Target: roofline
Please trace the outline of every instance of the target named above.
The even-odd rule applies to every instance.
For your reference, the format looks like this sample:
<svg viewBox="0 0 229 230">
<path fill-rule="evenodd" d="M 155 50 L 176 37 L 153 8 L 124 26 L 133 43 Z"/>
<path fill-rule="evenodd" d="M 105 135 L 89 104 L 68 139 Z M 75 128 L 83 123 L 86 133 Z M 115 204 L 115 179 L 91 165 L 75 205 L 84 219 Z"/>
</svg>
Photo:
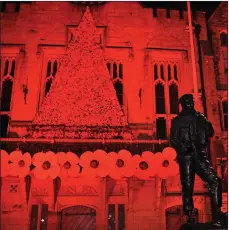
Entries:
<svg viewBox="0 0 229 230">
<path fill-rule="evenodd" d="M 222 1 L 215 10 L 212 14 L 207 21 L 208 24 L 214 16 L 219 7 L 221 7 L 221 5 L 222 5 L 224 1 Z M 225 0 L 225 2 L 226 2 L 226 1 Z"/>
</svg>

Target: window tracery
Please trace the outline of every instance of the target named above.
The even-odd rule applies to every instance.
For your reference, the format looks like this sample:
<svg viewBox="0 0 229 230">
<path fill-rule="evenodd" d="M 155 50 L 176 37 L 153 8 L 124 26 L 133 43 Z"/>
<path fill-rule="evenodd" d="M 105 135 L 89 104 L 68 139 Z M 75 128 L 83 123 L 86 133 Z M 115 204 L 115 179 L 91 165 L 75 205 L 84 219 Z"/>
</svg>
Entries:
<svg viewBox="0 0 229 230">
<path fill-rule="evenodd" d="M 49 91 L 51 87 L 51 85 L 55 77 L 58 70 L 59 64 L 59 63 L 58 59 L 50 59 L 49 61 L 48 59 L 46 70 L 45 87 L 45 97 Z"/>
<path fill-rule="evenodd" d="M 224 73 L 227 74 L 228 72 L 228 37 L 227 33 L 223 32 L 220 35 L 221 53 L 222 52 L 223 63 Z"/>
<path fill-rule="evenodd" d="M 124 104 L 124 100 L 123 83 L 123 64 L 121 62 L 115 61 L 111 61 L 107 62 L 107 67 L 109 72 L 116 91 L 116 94 L 120 105 L 122 108 Z"/>
<path fill-rule="evenodd" d="M 153 89 L 155 97 L 155 111 L 157 136 L 158 139 L 166 139 L 169 132 L 171 120 L 174 117 L 178 114 L 179 110 L 178 98 L 179 98 L 178 90 L 179 86 L 179 68 L 178 62 L 168 61 L 153 61 L 153 73 L 154 85 Z"/>
<path fill-rule="evenodd" d="M 9 120 L 10 119 L 10 115 L 12 100 L 13 85 L 14 83 L 16 64 L 16 57 L 14 56 L 2 56 L 1 59 L 1 90 L 1 106 L 0 110 L 1 120 L 1 137 L 7 137 Z"/>
</svg>

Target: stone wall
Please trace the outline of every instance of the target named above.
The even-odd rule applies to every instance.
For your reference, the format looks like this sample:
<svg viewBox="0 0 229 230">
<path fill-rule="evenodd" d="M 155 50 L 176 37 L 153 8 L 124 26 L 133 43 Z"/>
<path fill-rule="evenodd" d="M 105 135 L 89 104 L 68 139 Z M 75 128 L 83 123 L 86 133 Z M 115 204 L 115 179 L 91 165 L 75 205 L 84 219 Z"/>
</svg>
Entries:
<svg viewBox="0 0 229 230">
<path fill-rule="evenodd" d="M 166 9 L 158 9 L 158 17 L 153 17 L 153 13 L 152 9 L 144 8 L 137 2 L 111 2 L 97 6 L 92 6 L 91 10 L 97 26 L 101 32 L 103 41 L 105 60 L 121 61 L 124 65 L 124 93 L 128 104 L 130 123 L 152 123 L 155 119 L 154 114 L 150 114 L 154 103 L 152 97 L 149 98 L 149 94 L 144 92 L 142 110 L 139 105 L 139 99 L 138 95 L 140 86 L 144 82 L 144 90 L 153 93 L 149 80 L 146 80 L 146 66 L 152 70 L 152 63 L 145 63 L 146 55 L 145 48 L 156 51 L 155 55 L 160 55 L 160 50 L 166 51 L 166 56 L 160 58 L 173 61 L 174 57 L 173 52 L 181 53 L 185 53 L 184 57 L 179 59 L 181 68 L 179 73 L 181 82 L 179 86 L 179 94 L 188 93 L 193 93 L 190 54 L 189 35 L 187 28 L 188 23 L 187 18 L 187 12 L 184 12 L 184 19 L 179 19 L 179 12 L 175 10 L 170 12 L 171 18 L 166 18 Z M 84 6 L 76 3 L 60 2 L 56 3 L 35 2 L 31 3 L 21 3 L 21 7 L 19 12 L 5 12 L 1 13 L 2 26 L 2 35 L 1 39 L 4 48 L 11 44 L 17 47 L 19 43 L 24 45 L 24 55 L 18 58 L 18 71 L 15 80 L 15 84 L 11 114 L 11 121 L 31 121 L 34 117 L 43 99 L 44 80 L 44 76 L 47 66 L 47 56 L 53 55 L 57 57 L 63 53 L 64 47 L 68 44 L 71 28 L 76 27 L 82 17 Z M 197 22 L 201 24 L 202 28 L 201 33 L 201 39 L 206 40 L 206 25 L 204 13 L 197 12 Z M 22 84 L 27 81 L 28 90 L 27 99 L 27 104 L 25 104 L 23 99 Z M 199 71 L 197 68 L 198 76 L 198 88 L 200 89 L 200 82 Z M 7 56 L 7 51 L 1 55 Z M 150 103 L 151 107 L 147 108 Z"/>
<path fill-rule="evenodd" d="M 1 203 L 1 209 L 2 213 L 1 220 L 2 229 L 6 230 L 19 229 L 28 229 L 31 224 L 31 219 L 32 205 L 38 205 L 38 226 L 47 221 L 48 230 L 55 230 L 63 226 L 63 221 L 62 211 L 66 208 L 79 205 L 92 208 L 96 211 L 96 225 L 99 230 L 103 230 L 107 229 L 108 221 L 108 204 L 114 204 L 116 205 L 121 204 L 125 205 L 125 225 L 127 230 L 148 230 L 152 228 L 166 230 L 166 210 L 171 207 L 182 206 L 181 189 L 179 182 L 179 176 L 169 178 L 163 181 L 156 177 L 144 181 L 134 178 L 118 180 L 99 178 L 94 179 L 74 178 L 68 178 L 61 181 L 60 189 L 58 190 L 56 203 L 54 203 L 54 188 L 52 179 L 37 179 L 31 176 L 31 185 L 28 204 L 26 200 L 26 185 L 24 180 L 13 177 L 9 177 L 3 178 L 2 190 L 1 194 L 4 202 Z M 210 203 L 209 198 L 205 195 L 196 194 L 206 192 L 206 188 L 198 178 L 195 184 L 195 193 L 194 200 L 195 206 L 198 210 L 199 214 L 199 221 L 206 221 L 210 220 L 211 213 L 209 211 Z M 48 209 L 47 216 L 42 216 L 42 204 L 48 204 Z M 119 213 L 117 208 L 115 216 Z"/>
</svg>

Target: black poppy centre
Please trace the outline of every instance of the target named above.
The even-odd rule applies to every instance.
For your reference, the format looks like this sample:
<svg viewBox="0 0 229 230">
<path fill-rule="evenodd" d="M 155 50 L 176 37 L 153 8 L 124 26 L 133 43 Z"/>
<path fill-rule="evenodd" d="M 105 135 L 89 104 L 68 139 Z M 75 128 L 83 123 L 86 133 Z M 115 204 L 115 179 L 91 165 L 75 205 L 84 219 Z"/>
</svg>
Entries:
<svg viewBox="0 0 229 230">
<path fill-rule="evenodd" d="M 93 160 L 90 162 L 90 166 L 93 168 L 97 168 L 99 166 L 99 162 L 97 160 Z"/>
<path fill-rule="evenodd" d="M 149 167 L 147 163 L 148 162 L 143 161 L 139 163 L 139 165 L 140 169 L 145 170 L 147 170 Z"/>
<path fill-rule="evenodd" d="M 169 161 L 168 160 L 164 160 L 162 164 L 163 167 L 168 167 L 169 165 Z"/>
<path fill-rule="evenodd" d="M 118 159 L 116 162 L 117 167 L 122 168 L 124 165 L 124 161 L 122 159 Z"/>
<path fill-rule="evenodd" d="M 63 166 L 64 166 L 65 169 L 70 169 L 71 167 L 71 163 L 68 161 L 66 161 Z"/>
<path fill-rule="evenodd" d="M 24 167 L 25 165 L 25 164 L 24 160 L 20 160 L 18 163 L 19 167 Z"/>
<path fill-rule="evenodd" d="M 47 170 L 51 168 L 51 163 L 49 161 L 45 161 L 42 165 L 43 169 Z"/>
</svg>

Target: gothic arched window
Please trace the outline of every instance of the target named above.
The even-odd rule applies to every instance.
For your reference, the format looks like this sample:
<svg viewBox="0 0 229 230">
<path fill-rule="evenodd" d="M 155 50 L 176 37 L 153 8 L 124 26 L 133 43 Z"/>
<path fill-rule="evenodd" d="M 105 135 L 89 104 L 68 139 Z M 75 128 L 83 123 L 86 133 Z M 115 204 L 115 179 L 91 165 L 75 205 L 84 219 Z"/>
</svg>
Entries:
<svg viewBox="0 0 229 230">
<path fill-rule="evenodd" d="M 123 64 L 118 61 L 114 62 L 110 61 L 112 62 L 107 62 L 107 67 L 108 69 L 113 83 L 119 103 L 121 107 L 124 105 L 124 100 L 123 83 Z"/>
<path fill-rule="evenodd" d="M 223 128 L 226 132 L 228 129 L 228 101 L 224 101 L 222 103 L 222 107 L 223 119 L 224 123 L 223 121 Z"/>
<path fill-rule="evenodd" d="M 6 60 L 5 62 L 4 75 L 2 76 L 6 76 L 8 73 L 9 64 L 9 60 Z"/>
<path fill-rule="evenodd" d="M 109 63 L 107 63 L 107 67 L 110 74 L 111 68 L 111 64 Z"/>
<path fill-rule="evenodd" d="M 51 75 L 55 76 L 57 71 L 57 61 L 55 59 L 53 66 L 53 74 Z"/>
<path fill-rule="evenodd" d="M 2 89 L 1 106 L 1 111 L 10 111 L 11 100 L 12 94 L 13 82 L 9 79 L 5 79 L 7 80 L 3 81 Z"/>
<path fill-rule="evenodd" d="M 220 34 L 221 45 L 221 49 L 223 58 L 224 66 L 224 71 L 226 75 L 228 72 L 228 35 L 224 32 Z"/>
<path fill-rule="evenodd" d="M 9 116 L 7 115 L 0 115 L 0 122 L 1 128 L 0 137 L 2 138 L 6 138 L 7 136 L 8 126 L 9 120 Z"/>
<path fill-rule="evenodd" d="M 113 78 L 116 78 L 117 76 L 117 64 L 115 62 L 113 65 Z"/>
<path fill-rule="evenodd" d="M 156 122 L 157 138 L 158 139 L 165 139 L 167 138 L 166 131 L 166 122 L 165 118 L 157 118 Z"/>
<path fill-rule="evenodd" d="M 123 64 L 120 63 L 119 66 L 119 76 L 122 80 L 123 76 Z"/>
<path fill-rule="evenodd" d="M 157 80 L 158 78 L 158 68 L 156 63 L 154 66 L 154 80 Z"/>
<path fill-rule="evenodd" d="M 156 104 L 156 113 L 159 114 L 165 114 L 165 99 L 164 86 L 160 83 L 158 83 L 155 87 Z"/>
<path fill-rule="evenodd" d="M 177 71 L 177 67 L 178 66 L 174 65 L 174 78 L 177 82 L 178 81 L 178 77 L 177 74 L 178 76 Z"/>
<path fill-rule="evenodd" d="M 114 85 L 116 92 L 117 97 L 119 102 L 122 107 L 123 103 L 123 85 L 120 81 L 116 81 L 114 84 Z"/>
<path fill-rule="evenodd" d="M 15 69 L 15 60 L 13 60 L 11 66 L 11 70 L 10 74 L 13 78 L 14 77 Z"/>
<path fill-rule="evenodd" d="M 160 67 L 160 74 L 162 79 L 164 80 L 164 68 L 162 64 Z"/>
<path fill-rule="evenodd" d="M 178 114 L 179 110 L 178 95 L 178 86 L 175 84 L 171 84 L 169 87 L 169 91 L 170 107 L 170 113 L 173 114 Z"/>
<path fill-rule="evenodd" d="M 48 78 L 51 74 L 51 63 L 52 65 L 51 61 L 48 61 L 47 68 L 46 78 L 47 76 Z"/>
<path fill-rule="evenodd" d="M 46 82 L 45 89 L 45 97 L 49 91 L 51 87 L 52 82 L 52 78 L 51 78 Z"/>
<path fill-rule="evenodd" d="M 171 80 L 171 67 L 172 66 L 168 65 L 168 80 Z"/>
<path fill-rule="evenodd" d="M 228 35 L 224 32 L 223 31 L 220 35 L 221 45 L 223 47 L 228 47 Z"/>
<path fill-rule="evenodd" d="M 45 91 L 44 95 L 46 96 L 49 91 L 51 87 L 51 85 L 57 73 L 59 67 L 58 62 L 56 59 L 55 61 L 49 60 L 47 64 L 46 75 L 45 87 L 44 91 Z"/>
</svg>

